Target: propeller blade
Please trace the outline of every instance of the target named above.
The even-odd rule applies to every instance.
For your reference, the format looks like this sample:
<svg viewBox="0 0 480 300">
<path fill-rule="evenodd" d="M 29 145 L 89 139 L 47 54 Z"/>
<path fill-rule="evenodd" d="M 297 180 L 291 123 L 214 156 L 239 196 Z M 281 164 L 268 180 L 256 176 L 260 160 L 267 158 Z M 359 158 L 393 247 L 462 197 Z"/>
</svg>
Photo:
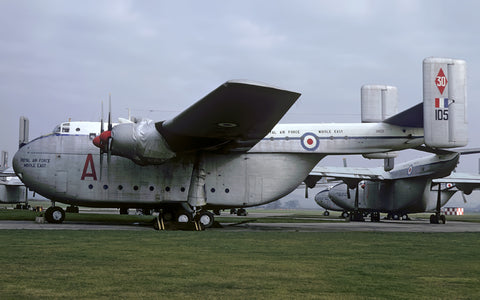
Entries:
<svg viewBox="0 0 480 300">
<path fill-rule="evenodd" d="M 103 153 L 100 153 L 100 180 L 102 180 L 103 166 Z M 101 149 L 100 151 L 102 151 Z"/>
<path fill-rule="evenodd" d="M 101 143 L 100 136 L 104 131 L 104 122 L 103 118 L 104 114 L 103 109 L 103 99 L 101 102 L 101 116 L 100 131 L 100 135 L 94 138 L 94 142 L 93 140 L 95 146 L 99 147 L 100 151 L 100 180 L 102 180 L 103 166 L 103 148 L 101 147 Z"/>
<path fill-rule="evenodd" d="M 104 124 L 103 117 L 104 113 L 103 112 L 103 99 L 101 102 L 101 121 L 100 128 L 100 132 L 101 134 L 104 130 Z"/>
<path fill-rule="evenodd" d="M 111 95 L 109 92 L 109 106 L 108 121 L 108 130 L 111 131 L 112 129 L 111 114 Z"/>
<path fill-rule="evenodd" d="M 111 146 L 112 138 L 110 137 L 108 138 L 107 147 L 107 169 L 110 165 L 111 157 Z"/>
</svg>

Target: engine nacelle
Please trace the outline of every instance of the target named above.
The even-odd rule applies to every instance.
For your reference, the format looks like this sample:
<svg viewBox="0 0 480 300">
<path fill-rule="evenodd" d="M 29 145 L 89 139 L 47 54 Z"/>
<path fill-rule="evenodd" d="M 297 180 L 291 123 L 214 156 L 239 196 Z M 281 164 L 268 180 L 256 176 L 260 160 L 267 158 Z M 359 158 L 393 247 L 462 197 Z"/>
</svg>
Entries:
<svg viewBox="0 0 480 300">
<path fill-rule="evenodd" d="M 132 123 L 120 124 L 112 128 L 111 133 L 111 154 L 121 156 L 130 159 L 136 163 L 141 165 L 154 164 L 161 164 L 175 156 L 175 152 L 171 151 L 167 143 L 161 134 L 156 130 L 154 120 L 143 119 L 136 123 Z"/>
</svg>

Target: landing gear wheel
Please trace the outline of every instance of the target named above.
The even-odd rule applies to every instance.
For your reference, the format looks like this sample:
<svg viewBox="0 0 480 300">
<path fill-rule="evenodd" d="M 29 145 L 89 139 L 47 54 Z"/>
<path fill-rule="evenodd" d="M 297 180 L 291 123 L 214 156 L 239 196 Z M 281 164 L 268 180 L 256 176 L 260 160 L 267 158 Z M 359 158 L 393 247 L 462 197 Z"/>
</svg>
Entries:
<svg viewBox="0 0 480 300">
<path fill-rule="evenodd" d="M 202 211 L 200 214 L 199 222 L 206 228 L 210 228 L 213 225 L 214 221 L 214 214 L 209 211 Z"/>
<path fill-rule="evenodd" d="M 186 212 L 182 212 L 178 214 L 176 220 L 179 223 L 187 223 L 193 220 L 189 213 Z"/>
<path fill-rule="evenodd" d="M 400 220 L 400 215 L 395 213 L 393 214 L 392 215 L 392 219 L 395 220 Z"/>
<path fill-rule="evenodd" d="M 343 213 L 342 211 L 341 217 L 344 218 L 348 218 L 349 217 L 349 213 L 345 211 Z"/>
<path fill-rule="evenodd" d="M 61 223 L 64 221 L 65 217 L 65 211 L 60 207 L 52 206 L 47 209 L 45 213 L 45 218 L 48 223 Z"/>
<path fill-rule="evenodd" d="M 323 215 L 325 216 L 329 216 L 330 215 L 329 211 L 324 211 Z"/>
<path fill-rule="evenodd" d="M 440 221 L 444 224 L 446 223 L 446 219 L 445 215 L 441 215 L 440 217 Z"/>
<path fill-rule="evenodd" d="M 123 215 L 128 215 L 128 210 L 130 209 L 126 208 L 120 208 L 120 214 Z"/>
<path fill-rule="evenodd" d="M 380 222 L 380 213 L 378 212 L 372 212 L 371 215 L 371 222 Z"/>
<path fill-rule="evenodd" d="M 246 209 L 242 208 L 239 208 L 237 211 L 237 216 L 247 216 L 248 213 L 247 213 Z"/>
<path fill-rule="evenodd" d="M 439 224 L 439 219 L 437 215 L 433 214 L 430 217 L 430 223 L 433 224 Z"/>
</svg>

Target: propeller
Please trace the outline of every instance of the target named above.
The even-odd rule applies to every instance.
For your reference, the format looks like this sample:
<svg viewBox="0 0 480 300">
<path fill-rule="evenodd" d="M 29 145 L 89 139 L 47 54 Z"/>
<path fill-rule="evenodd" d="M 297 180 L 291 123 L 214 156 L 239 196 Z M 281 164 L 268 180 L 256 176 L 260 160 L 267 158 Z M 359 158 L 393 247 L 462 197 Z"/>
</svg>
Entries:
<svg viewBox="0 0 480 300">
<path fill-rule="evenodd" d="M 108 124 L 107 131 L 104 130 L 103 109 L 103 100 L 101 107 L 101 115 L 100 134 L 93 139 L 93 144 L 100 149 L 100 178 L 102 178 L 103 162 L 103 154 L 107 152 L 107 166 L 111 165 L 110 164 L 111 156 L 111 132 L 112 128 L 111 115 L 111 94 L 109 94 L 109 103 Z"/>
</svg>

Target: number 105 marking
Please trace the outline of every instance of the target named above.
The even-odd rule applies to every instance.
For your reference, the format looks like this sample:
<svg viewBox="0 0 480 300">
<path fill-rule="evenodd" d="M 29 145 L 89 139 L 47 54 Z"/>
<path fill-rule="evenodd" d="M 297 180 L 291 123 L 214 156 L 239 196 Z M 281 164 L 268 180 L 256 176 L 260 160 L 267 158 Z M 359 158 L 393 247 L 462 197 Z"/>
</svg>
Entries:
<svg viewBox="0 0 480 300">
<path fill-rule="evenodd" d="M 448 109 L 443 110 L 441 109 L 437 109 L 439 110 L 435 110 L 435 120 L 448 120 Z"/>
</svg>

